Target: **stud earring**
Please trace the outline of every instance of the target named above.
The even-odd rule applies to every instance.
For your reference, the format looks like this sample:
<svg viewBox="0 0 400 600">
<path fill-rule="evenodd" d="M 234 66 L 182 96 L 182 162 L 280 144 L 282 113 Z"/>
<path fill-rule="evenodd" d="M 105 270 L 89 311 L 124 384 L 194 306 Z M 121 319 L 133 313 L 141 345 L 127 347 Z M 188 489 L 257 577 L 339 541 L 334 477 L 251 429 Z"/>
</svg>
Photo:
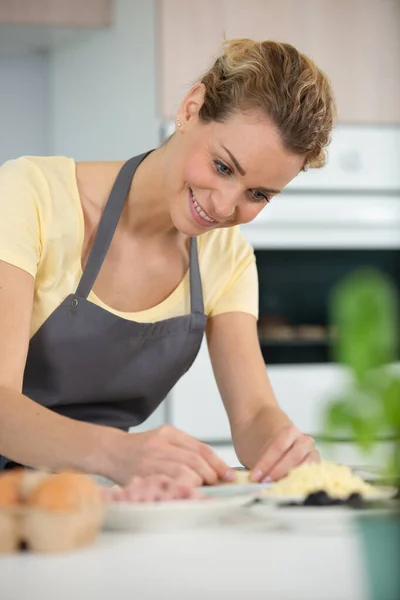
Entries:
<svg viewBox="0 0 400 600">
<path fill-rule="evenodd" d="M 178 117 L 176 121 L 178 129 L 180 126 L 181 128 L 181 123 L 179 118 Z"/>
</svg>

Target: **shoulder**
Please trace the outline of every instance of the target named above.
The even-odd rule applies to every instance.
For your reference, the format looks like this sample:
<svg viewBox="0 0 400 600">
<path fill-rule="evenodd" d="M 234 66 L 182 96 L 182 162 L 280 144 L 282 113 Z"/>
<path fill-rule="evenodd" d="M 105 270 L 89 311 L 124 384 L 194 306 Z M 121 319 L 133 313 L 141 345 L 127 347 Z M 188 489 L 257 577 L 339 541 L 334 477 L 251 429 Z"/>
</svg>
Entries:
<svg viewBox="0 0 400 600">
<path fill-rule="evenodd" d="M 40 156 L 22 156 L 18 158 L 8 160 L 0 166 L 0 186 L 10 189 L 29 189 L 32 193 L 36 192 L 42 197 L 43 193 L 49 193 L 49 186 L 53 185 L 56 181 L 65 183 L 68 178 L 73 178 L 73 169 L 74 161 L 70 158 L 59 156 L 44 157 Z"/>
<path fill-rule="evenodd" d="M 199 253 L 201 261 L 209 262 L 209 260 L 234 270 L 242 261 L 254 262 L 254 250 L 242 233 L 239 226 L 235 226 L 229 228 L 215 229 L 199 237 Z"/>
<path fill-rule="evenodd" d="M 69 167 L 74 161 L 68 157 L 62 156 L 31 156 L 27 155 L 16 158 L 9 159 L 0 166 L 0 176 L 3 177 L 6 175 L 13 176 L 25 176 L 28 178 L 37 176 L 41 173 L 59 172 L 61 169 Z"/>
<path fill-rule="evenodd" d="M 258 279 L 255 261 L 254 251 L 241 231 L 238 225 L 234 227 L 214 230 L 200 237 L 199 242 L 199 260 L 202 279 L 206 313 L 210 318 L 222 313 L 235 312 L 246 312 L 258 317 Z"/>
</svg>

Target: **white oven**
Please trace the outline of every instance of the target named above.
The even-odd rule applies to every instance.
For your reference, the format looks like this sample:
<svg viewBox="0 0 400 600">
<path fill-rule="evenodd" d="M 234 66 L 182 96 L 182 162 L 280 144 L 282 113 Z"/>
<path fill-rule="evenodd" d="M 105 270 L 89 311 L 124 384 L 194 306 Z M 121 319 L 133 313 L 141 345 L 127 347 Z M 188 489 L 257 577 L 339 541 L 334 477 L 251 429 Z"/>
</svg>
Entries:
<svg viewBox="0 0 400 600">
<path fill-rule="evenodd" d="M 400 289 L 400 128 L 343 126 L 336 129 L 330 149 L 328 166 L 321 170 L 311 170 L 298 176 L 253 222 L 241 228 L 255 250 L 259 279 L 259 338 L 268 373 L 280 405 L 303 431 L 315 435 L 321 432 L 321 410 L 335 389 L 339 387 L 345 376 L 341 368 L 331 362 L 330 349 L 331 334 L 328 315 L 328 298 L 335 284 L 348 272 L 362 266 L 378 267 L 388 274 Z M 214 379 L 205 343 L 192 368 L 173 389 L 167 403 L 167 417 L 169 422 L 198 438 L 216 445 L 230 443 L 230 429 Z"/>
</svg>

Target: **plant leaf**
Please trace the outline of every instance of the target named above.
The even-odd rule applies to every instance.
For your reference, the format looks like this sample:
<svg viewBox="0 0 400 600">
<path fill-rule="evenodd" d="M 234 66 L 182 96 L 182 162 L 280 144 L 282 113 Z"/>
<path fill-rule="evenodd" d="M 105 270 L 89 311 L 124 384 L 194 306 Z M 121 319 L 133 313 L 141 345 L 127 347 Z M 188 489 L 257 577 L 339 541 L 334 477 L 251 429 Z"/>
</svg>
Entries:
<svg viewBox="0 0 400 600">
<path fill-rule="evenodd" d="M 392 377 L 387 382 L 382 394 L 383 405 L 387 424 L 397 433 L 400 435 L 400 379 Z"/>
<path fill-rule="evenodd" d="M 397 318 L 398 313 L 395 288 L 391 281 L 378 271 L 364 269 L 352 273 L 342 280 L 332 294 L 331 305 L 331 315 L 333 323 L 339 333 L 333 343 L 333 350 L 334 356 L 337 361 L 350 367 L 359 382 L 363 382 L 369 371 L 376 368 L 394 361 L 396 357 L 398 336 Z"/>
</svg>

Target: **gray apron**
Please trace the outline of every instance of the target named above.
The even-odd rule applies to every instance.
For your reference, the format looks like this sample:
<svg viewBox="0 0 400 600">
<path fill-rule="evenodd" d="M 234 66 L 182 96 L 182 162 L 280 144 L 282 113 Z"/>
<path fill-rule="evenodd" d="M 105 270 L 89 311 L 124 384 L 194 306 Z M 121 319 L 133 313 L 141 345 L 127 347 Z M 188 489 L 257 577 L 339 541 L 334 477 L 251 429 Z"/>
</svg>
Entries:
<svg viewBox="0 0 400 600">
<path fill-rule="evenodd" d="M 126 430 L 145 421 L 165 398 L 174 385 L 191 366 L 200 348 L 207 319 L 204 312 L 201 279 L 199 269 L 196 238 L 190 238 L 190 314 L 153 323 L 139 323 L 119 317 L 91 302 L 87 298 L 97 278 L 115 231 L 137 167 L 149 152 L 127 161 L 120 170 L 104 210 L 89 256 L 76 292 L 68 296 L 32 337 L 29 346 L 23 383 L 23 393 L 36 402 L 61 415 L 85 422 L 110 426 Z M 0 457 L 0 469 L 16 465 L 4 457 Z"/>
</svg>

